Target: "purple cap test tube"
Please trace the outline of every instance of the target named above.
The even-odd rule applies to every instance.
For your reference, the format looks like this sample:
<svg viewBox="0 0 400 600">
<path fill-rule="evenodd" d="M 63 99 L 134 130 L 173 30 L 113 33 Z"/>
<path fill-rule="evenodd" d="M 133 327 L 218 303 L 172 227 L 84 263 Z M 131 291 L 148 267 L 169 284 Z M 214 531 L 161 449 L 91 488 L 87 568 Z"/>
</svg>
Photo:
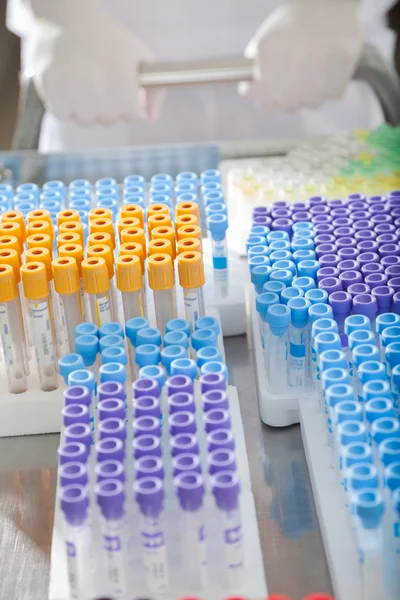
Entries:
<svg viewBox="0 0 400 600">
<path fill-rule="evenodd" d="M 356 284 L 352 284 L 347 290 L 349 294 L 353 297 L 357 295 L 364 294 L 369 294 L 371 290 L 369 286 L 364 283 L 358 283 Z"/>
<path fill-rule="evenodd" d="M 201 376 L 199 382 L 200 380 L 200 391 L 202 395 L 208 391 L 217 389 L 221 390 L 226 391 L 227 386 L 226 379 L 222 373 L 208 373 Z"/>
<path fill-rule="evenodd" d="M 346 259 L 339 262 L 337 267 L 340 273 L 344 271 L 356 271 L 360 270 L 360 265 L 357 260 L 353 259 Z"/>
<path fill-rule="evenodd" d="M 154 518 L 159 517 L 164 508 L 164 491 L 163 482 L 161 479 L 153 477 L 144 477 L 136 480 L 133 487 L 137 503 L 138 503 L 140 511 L 143 515 Z"/>
<path fill-rule="evenodd" d="M 88 478 L 86 466 L 81 462 L 68 462 L 61 465 L 58 470 L 60 485 L 64 487 L 68 485 L 73 484 L 87 485 L 88 481 Z"/>
<path fill-rule="evenodd" d="M 351 284 L 363 282 L 362 274 L 358 271 L 342 271 L 339 276 L 339 279 L 342 283 L 343 288 L 346 292 L 348 288 Z"/>
<path fill-rule="evenodd" d="M 379 255 L 374 252 L 365 252 L 358 255 L 357 259 L 359 262 L 361 267 L 365 264 L 370 263 L 374 263 L 379 262 Z"/>
<path fill-rule="evenodd" d="M 152 455 L 145 455 L 137 459 L 134 464 L 134 468 L 136 473 L 136 477 L 137 479 L 145 477 L 156 477 L 162 479 L 164 479 L 165 474 L 162 460 L 160 457 Z"/>
<path fill-rule="evenodd" d="M 236 464 L 235 455 L 233 451 L 225 448 L 214 450 L 207 455 L 208 472 L 212 475 L 218 472 L 223 471 L 236 471 Z"/>
<path fill-rule="evenodd" d="M 374 252 L 378 253 L 379 249 L 379 243 L 375 240 L 362 240 L 357 243 L 357 248 L 359 251 L 359 253 L 372 252 Z"/>
<path fill-rule="evenodd" d="M 368 275 L 367 275 L 364 280 L 366 284 L 370 287 L 371 291 L 374 287 L 385 286 L 388 280 L 387 276 L 383 273 L 372 273 Z"/>
<path fill-rule="evenodd" d="M 173 457 L 183 453 L 199 453 L 199 448 L 196 436 L 195 434 L 187 433 L 179 433 L 170 439 L 171 454 Z"/>
<path fill-rule="evenodd" d="M 213 429 L 207 436 L 207 441 L 208 451 L 211 452 L 216 449 L 227 448 L 225 449 L 235 450 L 235 441 L 233 433 L 230 429 Z"/>
<path fill-rule="evenodd" d="M 96 445 L 96 451 L 97 461 L 100 462 L 104 460 L 114 460 L 123 461 L 125 456 L 124 443 L 121 439 L 108 437 L 99 441 Z"/>
<path fill-rule="evenodd" d="M 195 416 L 192 412 L 188 411 L 181 411 L 171 414 L 168 418 L 168 422 L 170 434 L 173 436 L 182 433 L 196 433 L 196 423 Z"/>
<path fill-rule="evenodd" d="M 219 509 L 225 511 L 232 511 L 238 508 L 238 502 L 240 490 L 240 484 L 238 474 L 233 471 L 222 471 L 215 474 L 211 477 L 211 485 L 212 491 Z"/>
<path fill-rule="evenodd" d="M 125 513 L 124 507 L 125 501 L 124 483 L 117 479 L 112 480 L 108 479 L 109 480 L 104 480 L 97 483 L 94 489 L 98 504 L 103 517 L 114 520 L 121 519 Z"/>
<path fill-rule="evenodd" d="M 353 310 L 354 314 L 361 314 L 367 316 L 372 322 L 375 319 L 378 309 L 376 297 L 371 294 L 360 294 L 353 297 Z"/>
<path fill-rule="evenodd" d="M 169 396 L 168 401 L 168 405 L 169 413 L 172 414 L 183 411 L 188 411 L 194 413 L 195 409 L 194 395 L 184 392 L 179 392 Z"/>
<path fill-rule="evenodd" d="M 391 312 L 392 308 L 393 297 L 395 292 L 393 288 L 388 286 L 382 285 L 383 286 L 378 286 L 372 289 L 371 294 L 376 300 L 377 304 L 377 313 L 380 314 L 388 312 Z"/>
<path fill-rule="evenodd" d="M 80 462 L 86 464 L 88 457 L 88 449 L 83 443 L 79 442 L 69 442 L 63 444 L 59 446 L 57 453 L 58 453 L 58 461 L 60 465 L 65 464 L 69 462 Z"/>
<path fill-rule="evenodd" d="M 211 390 L 202 395 L 203 411 L 206 412 L 215 408 L 219 408 L 229 410 L 229 402 L 226 391 L 221 390 Z"/>
<path fill-rule="evenodd" d="M 383 273 L 384 271 L 384 267 L 379 263 L 366 263 L 361 267 L 361 271 L 364 277 L 364 279 L 367 275 L 375 273 Z"/>
<path fill-rule="evenodd" d="M 98 426 L 99 436 L 100 440 L 111 437 L 120 439 L 125 442 L 127 435 L 125 419 L 113 418 L 111 417 L 100 421 Z"/>
<path fill-rule="evenodd" d="M 160 418 L 161 414 L 161 408 L 159 399 L 153 396 L 148 396 L 144 395 L 133 399 L 132 403 L 133 411 L 134 418 L 148 415 Z"/>
<path fill-rule="evenodd" d="M 342 282 L 339 278 L 333 277 L 328 277 L 330 278 L 325 278 L 321 280 L 320 280 L 318 285 L 319 289 L 325 290 L 328 294 L 330 294 L 334 292 L 343 290 L 343 286 Z"/>
<path fill-rule="evenodd" d="M 91 398 L 90 391 L 86 386 L 80 385 L 73 385 L 75 386 L 70 386 L 65 390 L 63 394 L 64 398 L 64 405 L 75 404 L 81 404 L 85 405 L 89 407 L 91 402 Z"/>
<path fill-rule="evenodd" d="M 175 375 L 168 378 L 166 384 L 168 396 L 180 392 L 192 394 L 194 393 L 193 380 L 189 376 L 183 375 Z"/>
<path fill-rule="evenodd" d="M 63 423 L 64 427 L 76 423 L 90 423 L 89 407 L 83 404 L 68 404 L 63 407 L 62 411 Z"/>
<path fill-rule="evenodd" d="M 97 464 L 95 468 L 95 473 L 97 481 L 98 482 L 108 479 L 117 479 L 123 482 L 125 481 L 125 473 L 122 461 L 112 460 L 105 460 Z"/>
<path fill-rule="evenodd" d="M 325 255 L 320 256 L 319 261 L 321 268 L 328 267 L 336 267 L 340 261 L 342 259 L 336 254 L 325 254 Z"/>
<path fill-rule="evenodd" d="M 138 437 L 142 435 L 155 435 L 159 437 L 161 436 L 161 426 L 160 419 L 153 416 L 148 415 L 135 418 L 133 422 L 133 429 L 134 437 Z"/>
<path fill-rule="evenodd" d="M 133 455 L 136 460 L 142 456 L 161 456 L 162 454 L 161 442 L 159 437 L 151 434 L 145 434 L 138 437 L 135 437 L 132 442 Z"/>
<path fill-rule="evenodd" d="M 132 383 L 133 399 L 142 396 L 153 396 L 159 399 L 160 395 L 160 389 L 158 384 L 156 380 L 152 378 L 141 378 L 136 380 Z"/>
<path fill-rule="evenodd" d="M 345 237 L 340 237 L 336 238 L 336 246 L 339 250 L 345 248 L 353 248 L 357 246 L 357 242 L 355 238 L 351 237 L 347 237 L 343 236 Z"/>
<path fill-rule="evenodd" d="M 338 277 L 340 272 L 338 268 L 329 266 L 328 266 L 320 268 L 317 274 L 317 278 L 318 282 L 326 278 L 337 277 Z"/>
<path fill-rule="evenodd" d="M 231 422 L 229 412 L 226 410 L 217 408 L 210 410 L 204 414 L 204 426 L 207 433 L 215 429 L 226 428 L 231 429 Z"/>
<path fill-rule="evenodd" d="M 83 443 L 86 447 L 90 447 L 92 443 L 92 429 L 90 425 L 86 423 L 75 423 L 67 426 L 64 431 L 66 442 L 79 442 Z"/>
<path fill-rule="evenodd" d="M 71 526 L 78 526 L 84 524 L 88 517 L 89 507 L 89 501 L 88 497 L 87 486 L 78 484 L 73 484 L 62 487 L 59 495 L 61 508 L 64 514 L 65 519 Z"/>
<path fill-rule="evenodd" d="M 107 398 L 100 401 L 97 406 L 97 411 L 98 417 L 100 421 L 107 419 L 111 417 L 114 418 L 125 419 L 125 406 L 124 401 L 118 398 Z M 106 383 L 111 383 L 110 381 Z"/>
<path fill-rule="evenodd" d="M 337 253 L 340 260 L 356 260 L 360 253 L 360 250 L 357 248 L 348 247 L 344 248 L 340 248 Z"/>
<path fill-rule="evenodd" d="M 400 277 L 393 277 L 388 280 L 387 285 L 391 288 L 392 288 L 394 292 L 399 292 L 400 290 Z"/>
<path fill-rule="evenodd" d="M 201 462 L 198 453 L 181 453 L 172 458 L 173 476 L 175 477 L 181 473 L 186 472 L 194 472 L 201 473 Z"/>
<path fill-rule="evenodd" d="M 203 498 L 205 490 L 203 478 L 199 473 L 193 472 L 182 472 L 174 478 L 174 482 L 178 499 L 181 507 L 184 511 L 195 512 L 201 508 L 203 504 Z"/>
<path fill-rule="evenodd" d="M 117 398 L 124 401 L 126 396 L 125 392 L 124 387 L 121 382 L 110 381 L 102 383 L 98 386 L 98 397 L 99 401 L 101 401 L 110 398 Z"/>
</svg>

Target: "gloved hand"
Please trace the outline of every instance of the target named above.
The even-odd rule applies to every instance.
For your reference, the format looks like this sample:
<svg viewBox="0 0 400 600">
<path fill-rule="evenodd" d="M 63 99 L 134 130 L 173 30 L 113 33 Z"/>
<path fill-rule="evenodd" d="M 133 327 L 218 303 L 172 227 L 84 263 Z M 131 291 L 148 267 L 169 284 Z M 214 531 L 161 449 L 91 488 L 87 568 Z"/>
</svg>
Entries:
<svg viewBox="0 0 400 600">
<path fill-rule="evenodd" d="M 152 60 L 151 52 L 144 44 L 104 11 L 96 0 L 69 0 L 65 3 L 52 0 L 30 0 L 35 14 L 33 29 L 27 39 L 27 65 L 33 69 L 36 86 L 46 108 L 61 120 L 72 120 L 87 126 L 97 123 L 108 125 L 117 121 L 153 118 L 159 105 L 160 93 L 147 92 L 139 86 L 138 69 L 140 63 Z"/>
<path fill-rule="evenodd" d="M 363 34 L 358 0 L 288 0 L 283 6 L 277 9 L 267 18 L 248 45 L 245 51 L 245 56 L 255 61 L 256 79 L 253 83 L 240 83 L 239 93 L 248 95 L 258 107 L 270 111 L 289 112 L 304 108 L 317 108 L 328 100 L 341 97 L 345 91 L 347 85 L 353 74 L 362 50 Z"/>
</svg>

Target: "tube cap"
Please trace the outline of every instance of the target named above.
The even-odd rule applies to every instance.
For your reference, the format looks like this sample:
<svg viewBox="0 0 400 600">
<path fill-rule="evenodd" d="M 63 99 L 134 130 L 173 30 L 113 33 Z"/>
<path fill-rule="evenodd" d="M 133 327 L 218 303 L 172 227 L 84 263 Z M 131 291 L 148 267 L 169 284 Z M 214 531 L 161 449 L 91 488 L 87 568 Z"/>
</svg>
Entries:
<svg viewBox="0 0 400 600">
<path fill-rule="evenodd" d="M 71 257 L 61 257 L 52 261 L 53 274 L 54 278 L 54 285 L 55 289 L 58 294 L 72 294 L 80 290 L 80 286 L 78 268 L 75 259 Z"/>
<path fill-rule="evenodd" d="M 164 225 L 153 227 L 151 234 L 152 240 L 163 239 L 169 240 L 171 244 L 173 260 L 176 256 L 176 244 L 175 233 L 173 227 Z"/>
<path fill-rule="evenodd" d="M 63 377 L 66 384 L 67 384 L 69 374 L 76 370 L 84 369 L 85 365 L 82 356 L 79 354 L 71 353 L 59 358 L 58 363 L 58 368 L 59 374 Z"/>
<path fill-rule="evenodd" d="M 149 256 L 156 254 L 168 254 L 173 261 L 174 255 L 171 243 L 171 241 L 167 239 L 153 239 L 148 244 L 147 250 Z"/>
<path fill-rule="evenodd" d="M 120 214 L 121 218 L 127 218 L 127 217 L 139 219 L 141 228 L 144 228 L 144 215 L 142 206 L 139 204 L 133 203 L 131 204 L 124 204 L 120 210 Z"/>
<path fill-rule="evenodd" d="M 109 362 L 100 366 L 99 373 L 100 383 L 109 382 L 119 382 L 125 385 L 126 379 L 126 370 L 124 365 L 115 362 L 113 363 Z"/>
<path fill-rule="evenodd" d="M 367 316 L 370 320 L 374 320 L 378 309 L 376 297 L 370 294 L 360 294 L 353 297 L 353 312 L 356 314 L 361 314 Z"/>
<path fill-rule="evenodd" d="M 238 474 L 233 471 L 221 471 L 214 474 L 211 478 L 211 484 L 212 492 L 215 498 L 218 508 L 224 511 L 235 510 L 238 506 L 238 501 L 240 490 L 240 484 Z"/>
<path fill-rule="evenodd" d="M 360 330 L 364 330 L 371 331 L 371 323 L 367 316 L 361 314 L 357 314 L 346 317 L 344 327 L 344 332 L 348 337 L 353 331 Z"/>
<path fill-rule="evenodd" d="M 17 295 L 17 283 L 13 267 L 10 265 L 0 264 L 0 302 L 8 302 L 14 299 Z"/>
<path fill-rule="evenodd" d="M 193 394 L 194 390 L 193 379 L 187 375 L 181 374 L 172 376 L 167 380 L 166 385 L 167 389 L 168 397 L 175 393 L 182 392 Z"/>
<path fill-rule="evenodd" d="M 78 278 L 82 277 L 82 268 L 81 264 L 83 260 L 83 247 L 79 244 L 64 244 L 58 248 L 58 252 L 59 258 L 70 258 L 74 259 L 77 267 L 78 273 Z"/>
<path fill-rule="evenodd" d="M 88 258 L 82 261 L 82 272 L 85 291 L 90 294 L 99 294 L 106 293 L 109 289 L 109 276 L 106 261 L 101 257 L 97 258 L 93 257 L 94 258 Z"/>
<path fill-rule="evenodd" d="M 89 366 L 93 364 L 96 360 L 99 349 L 99 340 L 97 336 L 91 335 L 82 335 L 74 339 L 74 349 L 76 353 L 81 355 L 84 361 L 85 366 Z"/>
<path fill-rule="evenodd" d="M 147 319 L 142 317 L 137 317 L 132 319 L 131 319 L 126 322 L 125 329 L 126 335 L 132 344 L 136 347 L 136 342 L 137 334 L 140 329 L 147 328 L 149 327 L 149 323 Z"/>
<path fill-rule="evenodd" d="M 208 346 L 217 346 L 217 335 L 214 329 L 209 328 L 202 328 L 200 329 L 196 329 L 192 334 L 191 340 L 193 349 L 197 351 L 201 348 Z"/>
<path fill-rule="evenodd" d="M 111 396 L 110 397 L 106 397 L 98 402 L 97 406 L 98 416 L 100 421 L 111 418 L 124 419 L 126 418 L 124 400 L 118 397 Z M 98 386 L 106 389 L 112 382 L 111 382 L 106 382 Z M 122 386 L 118 381 L 118 385 Z"/>
<path fill-rule="evenodd" d="M 122 292 L 133 292 L 141 290 L 142 286 L 142 275 L 141 262 L 138 256 L 132 255 L 125 255 L 117 257 L 116 261 L 116 278 L 117 288 Z"/>
<path fill-rule="evenodd" d="M 144 265 L 144 261 L 145 257 L 142 245 L 136 242 L 128 242 L 119 246 L 119 256 L 131 255 L 135 255 L 140 259 L 142 275 L 144 275 L 145 269 Z"/>
<path fill-rule="evenodd" d="M 70 221 L 79 221 L 79 215 L 77 210 L 71 209 L 66 209 L 59 211 L 57 214 L 57 225 L 59 226 L 63 223 Z"/>
<path fill-rule="evenodd" d="M 59 226 L 58 230 L 59 234 L 68 233 L 76 233 L 80 236 L 82 246 L 84 243 L 84 232 L 82 223 L 79 221 L 69 221 L 64 223 L 63 223 Z"/>
<path fill-rule="evenodd" d="M 187 358 L 179 358 L 172 361 L 170 366 L 172 376 L 177 375 L 186 375 L 193 380 L 197 375 L 197 366 L 194 360 Z"/>
<path fill-rule="evenodd" d="M 143 345 L 136 347 L 135 360 L 139 368 L 143 367 L 147 365 L 157 365 L 160 361 L 160 349 L 158 345 L 152 344 L 143 344 Z"/>
<path fill-rule="evenodd" d="M 112 249 L 115 249 L 115 244 L 114 227 L 113 222 L 111 217 L 103 217 L 91 219 L 90 214 L 94 211 L 105 211 L 108 209 L 92 209 L 89 214 L 89 230 L 90 234 L 97 233 L 108 233 L 111 238 Z M 125 241 L 130 241 L 129 239 Z"/>
<path fill-rule="evenodd" d="M 148 415 L 160 418 L 161 414 L 161 408 L 159 399 L 153 396 L 149 395 L 143 395 L 133 399 L 132 405 L 134 418 Z"/>
<path fill-rule="evenodd" d="M 199 380 L 200 384 L 200 390 L 202 395 L 212 390 L 219 390 L 226 391 L 227 387 L 227 378 L 225 374 L 221 372 L 209 372 L 207 373 L 202 373 Z"/>
<path fill-rule="evenodd" d="M 187 224 L 189 225 L 184 225 L 178 228 L 176 232 L 177 241 L 181 241 L 185 239 L 191 239 L 196 238 L 201 244 L 202 240 L 202 235 L 201 228 L 197 225 L 191 224 Z"/>
<path fill-rule="evenodd" d="M 175 283 L 174 276 L 174 269 L 172 260 L 170 255 L 160 253 L 158 254 L 154 254 L 148 258 L 148 269 L 149 285 L 154 291 L 158 291 L 172 289 Z"/>
<path fill-rule="evenodd" d="M 61 488 L 59 493 L 60 505 L 66 520 L 71 525 L 78 526 L 84 523 L 88 517 L 89 501 L 87 493 L 87 487 L 81 484 L 73 483 Z"/>
<path fill-rule="evenodd" d="M 48 281 L 51 281 L 53 278 L 53 274 L 51 260 L 51 254 L 47 248 L 34 248 L 28 249 L 25 253 L 25 259 L 26 263 L 33 262 L 41 262 L 45 267 Z"/>
<path fill-rule="evenodd" d="M 73 233 L 64 233 L 57 236 L 56 241 L 57 248 L 58 248 L 63 245 L 68 244 L 77 244 L 81 245 L 81 240 L 80 236 L 76 233 L 71 232 Z"/>
<path fill-rule="evenodd" d="M 113 252 L 107 244 L 98 244 L 87 247 L 87 258 L 104 258 L 107 268 L 108 276 L 111 280 L 114 274 L 114 257 Z"/>
<path fill-rule="evenodd" d="M 191 289 L 201 287 L 203 286 L 205 282 L 204 267 L 201 252 L 184 252 L 178 255 L 178 268 L 180 285 L 185 289 Z"/>
<path fill-rule="evenodd" d="M 38 300 L 47 297 L 49 292 L 48 289 L 48 280 L 45 265 L 41 262 L 29 262 L 21 266 L 21 271 L 24 294 L 29 300 Z"/>
</svg>

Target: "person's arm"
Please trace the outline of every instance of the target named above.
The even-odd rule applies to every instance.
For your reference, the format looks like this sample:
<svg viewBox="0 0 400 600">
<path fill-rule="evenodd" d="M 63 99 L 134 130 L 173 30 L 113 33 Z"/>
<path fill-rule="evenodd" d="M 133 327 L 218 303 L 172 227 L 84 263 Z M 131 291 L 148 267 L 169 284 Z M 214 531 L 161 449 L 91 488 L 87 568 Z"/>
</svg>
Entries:
<svg viewBox="0 0 400 600">
<path fill-rule="evenodd" d="M 240 84 L 239 91 L 250 96 L 257 106 L 269 111 L 274 110 L 282 112 L 292 111 L 303 108 L 316 108 L 328 100 L 341 97 L 353 74 L 362 51 L 363 41 L 363 29 L 361 21 L 359 0 L 287 0 L 280 8 L 276 9 L 255 34 L 245 51 L 245 55 L 255 61 L 257 78 L 253 84 Z"/>
<path fill-rule="evenodd" d="M 140 63 L 152 60 L 152 54 L 145 44 L 109 15 L 98 0 L 17 0 L 24 8 L 30 20 L 26 37 L 26 66 L 32 68 L 37 89 L 47 109 L 62 120 L 73 120 L 86 126 L 96 123 L 111 124 L 117 121 L 128 121 L 152 117 L 155 109 L 156 99 L 153 94 L 148 94 L 139 86 L 138 73 Z"/>
<path fill-rule="evenodd" d="M 394 57 L 396 67 L 399 74 L 400 74 L 400 0 L 391 8 L 388 15 L 389 25 L 391 29 L 395 32 L 396 36 L 395 56 Z"/>
</svg>

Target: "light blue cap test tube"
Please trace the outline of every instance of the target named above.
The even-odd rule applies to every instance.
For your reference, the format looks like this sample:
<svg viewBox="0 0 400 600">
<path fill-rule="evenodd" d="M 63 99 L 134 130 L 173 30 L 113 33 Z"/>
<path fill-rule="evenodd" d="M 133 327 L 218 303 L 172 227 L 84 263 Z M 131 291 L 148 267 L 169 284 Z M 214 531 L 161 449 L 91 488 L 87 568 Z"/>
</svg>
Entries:
<svg viewBox="0 0 400 600">
<path fill-rule="evenodd" d="M 126 380 L 126 371 L 125 366 L 119 363 L 107 363 L 100 366 L 99 371 L 99 375 L 100 383 L 109 382 L 107 381 L 117 382 L 125 384 Z"/>
<path fill-rule="evenodd" d="M 101 360 L 102 364 L 106 364 L 111 362 L 115 362 L 125 366 L 127 365 L 128 360 L 125 348 L 118 346 L 109 347 L 104 349 L 101 354 Z"/>
<path fill-rule="evenodd" d="M 305 293 L 310 290 L 316 288 L 316 284 L 314 279 L 310 277 L 306 276 L 302 276 L 300 277 L 299 277 L 293 281 L 293 286 L 301 288 L 304 292 Z"/>
<path fill-rule="evenodd" d="M 329 368 L 336 368 L 347 369 L 348 366 L 346 357 L 343 351 L 338 349 L 330 349 L 323 351 L 319 356 L 321 372 Z"/>
<path fill-rule="evenodd" d="M 142 328 L 138 330 L 136 337 L 136 346 L 138 347 L 144 344 L 153 344 L 160 347 L 162 343 L 162 339 L 161 332 L 156 328 L 147 327 L 149 328 Z"/>
<path fill-rule="evenodd" d="M 176 345 L 184 347 L 187 350 L 189 346 L 189 339 L 187 334 L 183 331 L 176 330 L 178 331 L 170 331 L 164 335 L 163 344 L 164 348 L 165 348 L 171 345 Z"/>
<path fill-rule="evenodd" d="M 378 348 L 373 344 L 361 344 L 352 349 L 352 353 L 353 361 L 357 368 L 364 362 L 369 361 L 379 361 L 380 354 Z"/>
<path fill-rule="evenodd" d="M 65 384 L 67 384 L 69 375 L 74 371 L 84 369 L 85 367 L 84 361 L 83 357 L 79 354 L 75 353 L 71 353 L 59 358 L 58 363 L 58 368 L 59 374 L 63 377 Z"/>
<path fill-rule="evenodd" d="M 366 402 L 374 398 L 381 397 L 385 397 L 391 400 L 392 396 L 391 387 L 388 381 L 384 380 L 372 380 L 367 382 L 362 386 L 362 391 L 364 402 Z"/>
<path fill-rule="evenodd" d="M 345 421 L 363 421 L 363 411 L 362 407 L 360 403 L 356 401 L 344 401 L 337 404 L 334 408 L 334 423 L 338 424 Z"/>
<path fill-rule="evenodd" d="M 286 288 L 287 287 L 290 286 L 293 280 L 293 275 L 291 271 L 289 270 L 275 270 L 273 269 L 270 275 L 270 282 L 282 282 Z"/>
<path fill-rule="evenodd" d="M 210 328 L 211 329 L 201 329 L 195 330 L 192 334 L 191 341 L 193 349 L 197 351 L 198 350 L 206 346 L 217 346 L 217 336 L 214 330 Z"/>
<path fill-rule="evenodd" d="M 395 437 L 398 438 L 400 437 L 400 425 L 399 421 L 395 418 L 383 417 L 378 419 L 371 424 L 371 435 L 372 439 L 375 443 L 379 445 L 383 440 Z"/>
<path fill-rule="evenodd" d="M 218 336 L 221 332 L 220 324 L 217 318 L 215 317 L 210 316 L 206 316 L 199 319 L 195 322 L 195 328 L 196 330 L 201 329 L 212 329 L 214 330 L 216 335 Z"/>
<path fill-rule="evenodd" d="M 82 323 L 78 325 L 77 325 L 74 330 L 74 337 L 75 339 L 80 336 L 83 335 L 94 335 L 98 336 L 99 335 L 99 331 L 97 326 L 93 324 L 89 323 Z"/>
<path fill-rule="evenodd" d="M 282 292 L 287 286 L 281 281 L 267 281 L 263 286 L 263 292 L 270 292 L 274 293 L 278 295 L 278 298 L 280 298 Z"/>
<path fill-rule="evenodd" d="M 355 441 L 360 441 L 365 442 L 368 440 L 368 436 L 366 427 L 363 422 L 355 421 L 344 421 L 338 425 L 337 430 L 337 438 L 340 446 L 344 446 Z"/>
<path fill-rule="evenodd" d="M 400 315 L 393 313 L 382 313 L 376 317 L 375 328 L 376 326 L 376 331 L 380 336 L 383 332 L 383 331 L 389 327 L 396 326 L 400 326 Z"/>
<path fill-rule="evenodd" d="M 348 337 L 348 345 L 351 351 L 356 347 L 363 344 L 372 344 L 375 342 L 375 338 L 374 334 L 370 331 L 363 329 L 361 330 L 356 330 L 351 333 Z"/>
<path fill-rule="evenodd" d="M 164 347 L 161 351 L 161 362 L 163 366 L 164 366 L 166 370 L 168 375 L 171 375 L 171 365 L 172 361 L 178 358 L 187 358 L 187 349 L 180 345 L 169 345 Z"/>
<path fill-rule="evenodd" d="M 140 369 L 141 368 L 147 365 L 158 365 L 161 357 L 160 352 L 160 346 L 153 344 L 143 344 L 136 347 L 135 360 Z"/>
<path fill-rule="evenodd" d="M 176 318 L 177 319 L 172 319 L 167 322 L 166 327 L 166 333 L 168 333 L 174 331 L 183 331 L 189 338 L 190 334 L 190 325 L 188 321 L 184 319 Z"/>
<path fill-rule="evenodd" d="M 351 315 L 346 318 L 344 324 L 344 329 L 345 335 L 349 336 L 352 332 L 360 330 L 364 330 L 371 331 L 371 323 L 367 316 L 359 314 L 361 315 Z"/>
<path fill-rule="evenodd" d="M 127 321 L 125 327 L 126 336 L 127 336 L 133 346 L 136 346 L 136 342 L 137 334 L 140 329 L 147 328 L 149 327 L 149 323 L 147 319 L 142 317 L 137 317 Z"/>
<path fill-rule="evenodd" d="M 124 347 L 124 340 L 118 335 L 105 335 L 104 337 L 100 338 L 99 343 L 99 349 L 102 353 L 104 349 L 110 347 L 117 346 Z M 78 340 L 81 338 L 77 338 Z"/>
<path fill-rule="evenodd" d="M 318 303 L 314 304 L 312 303 L 308 310 L 309 322 L 312 326 L 318 319 L 328 319 L 334 323 L 333 317 L 333 313 L 332 308 L 327 304 L 323 303 Z M 337 323 L 336 325 L 336 332 L 337 330 Z M 311 291 L 315 291 L 317 290 L 309 290 Z M 310 292 L 306 292 L 307 295 Z M 296 289 L 301 289 L 299 288 L 293 288 Z"/>
<path fill-rule="evenodd" d="M 392 493 L 400 489 L 400 462 L 393 462 L 385 468 L 384 473 L 384 484 Z"/>
<path fill-rule="evenodd" d="M 208 361 L 202 365 L 200 371 L 201 375 L 214 374 L 219 374 L 223 375 L 226 381 L 228 381 L 228 371 L 226 365 L 221 361 Z"/>
<path fill-rule="evenodd" d="M 379 480 L 377 468 L 371 463 L 358 463 L 351 465 L 346 476 L 348 489 L 352 492 L 367 489 L 375 489 L 379 487 Z"/>
<path fill-rule="evenodd" d="M 316 280 L 318 270 L 320 269 L 320 263 L 316 260 L 301 260 L 297 266 L 297 270 L 299 277 L 309 277 Z"/>
<path fill-rule="evenodd" d="M 377 397 L 369 400 L 365 403 L 365 412 L 366 420 L 371 423 L 380 418 L 385 417 L 395 418 L 395 413 L 391 399 L 381 397 Z"/>
<path fill-rule="evenodd" d="M 263 321 L 266 321 L 268 308 L 275 304 L 279 304 L 279 298 L 278 294 L 271 292 L 263 292 L 257 296 L 256 301 L 256 309 Z"/>
<path fill-rule="evenodd" d="M 119 323 L 114 322 L 110 322 L 103 325 L 99 328 L 99 337 L 101 338 L 107 335 L 115 335 L 120 336 L 123 340 L 125 336 L 123 328 Z"/>
<path fill-rule="evenodd" d="M 162 390 L 167 378 L 166 376 L 166 372 L 164 368 L 158 365 L 147 365 L 140 368 L 139 373 L 139 379 L 148 379 L 150 378 L 156 381 L 158 385 L 160 390 Z"/>
<path fill-rule="evenodd" d="M 80 370 L 76 370 L 69 374 L 68 379 L 68 386 L 75 386 L 75 385 L 88 387 L 91 395 L 95 394 L 96 386 L 96 381 L 93 373 L 85 368 Z"/>
<path fill-rule="evenodd" d="M 206 363 L 211 361 L 213 362 L 217 361 L 218 362 L 223 362 L 223 358 L 221 353 L 218 348 L 211 346 L 205 346 L 207 347 L 200 348 L 197 352 L 196 357 L 196 361 L 199 368 L 200 368 Z"/>
<path fill-rule="evenodd" d="M 358 377 L 363 385 L 369 381 L 375 381 L 379 380 L 386 381 L 386 371 L 385 366 L 382 362 L 374 360 L 364 362 L 359 366 Z"/>
<path fill-rule="evenodd" d="M 76 337 L 74 343 L 74 349 L 76 353 L 81 355 L 83 359 L 85 366 L 90 366 L 94 364 L 97 359 L 97 355 L 99 351 L 99 338 L 95 335 L 81 335 Z"/>
<path fill-rule="evenodd" d="M 281 300 L 282 304 L 288 304 L 289 300 L 296 298 L 299 298 L 304 296 L 304 292 L 300 288 L 288 287 L 282 291 L 281 296 Z"/>
<path fill-rule="evenodd" d="M 195 361 L 191 359 L 187 358 L 180 358 L 182 359 L 177 359 L 172 362 L 170 367 L 172 376 L 179 375 L 187 375 L 190 379 L 194 380 L 197 375 L 197 366 Z"/>
</svg>

